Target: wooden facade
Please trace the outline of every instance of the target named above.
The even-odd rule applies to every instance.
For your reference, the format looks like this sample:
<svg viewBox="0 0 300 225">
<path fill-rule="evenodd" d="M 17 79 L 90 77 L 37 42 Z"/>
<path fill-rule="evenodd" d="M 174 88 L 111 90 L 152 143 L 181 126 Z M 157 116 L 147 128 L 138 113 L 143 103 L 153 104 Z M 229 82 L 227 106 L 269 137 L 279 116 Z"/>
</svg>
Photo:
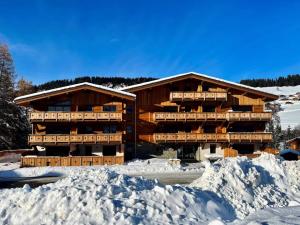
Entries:
<svg viewBox="0 0 300 225">
<path fill-rule="evenodd" d="M 134 106 L 135 95 L 101 86 L 85 83 L 76 85 L 72 85 L 67 87 L 55 89 L 22 97 L 15 100 L 18 104 L 29 107 L 31 111 L 27 114 L 32 125 L 32 133 L 28 138 L 28 143 L 36 149 L 36 155 L 22 157 L 21 166 L 70 166 L 116 164 L 120 164 L 124 162 L 125 152 L 125 146 L 131 138 L 127 128 L 133 124 L 133 113 L 128 113 L 128 109 Z"/>
<path fill-rule="evenodd" d="M 290 149 L 293 150 L 300 151 L 300 137 L 295 137 L 297 138 L 294 138 L 290 140 L 287 141 L 288 144 Z"/>
<path fill-rule="evenodd" d="M 272 117 L 272 113 L 265 110 L 265 103 L 277 99 L 278 96 L 256 90 L 256 89 L 195 73 L 187 73 L 179 75 L 148 82 L 143 84 L 130 86 L 123 89 L 122 90 L 136 94 L 136 115 L 137 119 L 136 128 L 137 152 L 143 155 L 143 150 L 147 146 L 158 149 L 172 149 L 183 159 L 196 159 L 201 160 L 205 159 L 205 154 L 208 155 L 220 154 L 224 156 L 224 149 L 233 148 L 240 154 L 253 154 L 254 152 L 263 151 L 268 147 L 268 143 L 272 142 L 272 134 L 265 132 L 266 124 Z"/>
<path fill-rule="evenodd" d="M 125 152 L 129 158 L 168 149 L 173 149 L 178 158 L 203 160 L 212 155 L 220 155 L 224 157 L 233 154 L 227 149 L 232 149 L 238 154 L 249 155 L 264 151 L 272 140 L 272 134 L 265 132 L 266 124 L 272 117 L 272 113 L 265 110 L 265 103 L 277 99 L 277 96 L 245 86 L 195 73 L 187 73 L 127 87 L 119 91 L 97 85 L 86 83 L 51 90 L 21 97 L 15 99 L 16 103 L 31 108 L 29 119 L 32 124 L 32 133 L 29 137 L 29 144 L 35 147 L 40 151 L 45 148 L 46 155 L 23 159 L 22 166 L 69 165 L 77 164 L 80 158 L 80 165 L 92 165 L 116 163 L 124 162 Z M 120 157 L 112 160 L 104 157 Z M 77 163 L 72 163 L 74 159 Z"/>
</svg>

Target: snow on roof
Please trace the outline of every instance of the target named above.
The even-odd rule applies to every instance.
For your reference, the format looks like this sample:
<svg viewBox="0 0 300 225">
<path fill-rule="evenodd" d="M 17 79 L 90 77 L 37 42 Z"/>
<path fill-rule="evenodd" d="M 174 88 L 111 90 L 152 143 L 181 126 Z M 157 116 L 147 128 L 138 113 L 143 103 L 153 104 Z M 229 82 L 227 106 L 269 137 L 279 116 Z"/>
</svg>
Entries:
<svg viewBox="0 0 300 225">
<path fill-rule="evenodd" d="M 131 93 L 120 90 L 118 90 L 104 86 L 91 83 L 87 82 L 83 82 L 81 83 L 75 84 L 62 87 L 52 89 L 38 92 L 22 96 L 20 96 L 14 99 L 14 101 L 24 99 L 31 97 L 39 96 L 40 95 L 54 92 L 58 91 L 71 89 L 77 87 L 83 86 L 85 85 L 97 88 L 108 91 L 117 93 L 128 96 L 132 97 L 136 97 L 136 95 Z"/>
<path fill-rule="evenodd" d="M 171 79 L 180 77 L 188 75 L 195 75 L 200 77 L 201 78 L 206 78 L 222 82 L 233 85 L 253 90 L 259 92 L 271 95 L 275 95 L 269 92 L 263 91 L 257 88 L 252 87 L 245 85 L 229 81 L 219 78 L 213 77 L 208 75 L 202 74 L 195 72 L 186 72 L 188 73 L 183 73 L 175 75 L 169 76 L 155 80 L 142 83 L 125 87 L 120 89 L 121 90 L 125 91 L 134 88 L 141 87 L 147 85 L 154 84 Z"/>
<path fill-rule="evenodd" d="M 299 136 L 297 137 L 296 137 L 292 139 L 286 141 L 287 143 L 291 142 L 295 140 L 300 140 L 300 136 Z"/>
</svg>

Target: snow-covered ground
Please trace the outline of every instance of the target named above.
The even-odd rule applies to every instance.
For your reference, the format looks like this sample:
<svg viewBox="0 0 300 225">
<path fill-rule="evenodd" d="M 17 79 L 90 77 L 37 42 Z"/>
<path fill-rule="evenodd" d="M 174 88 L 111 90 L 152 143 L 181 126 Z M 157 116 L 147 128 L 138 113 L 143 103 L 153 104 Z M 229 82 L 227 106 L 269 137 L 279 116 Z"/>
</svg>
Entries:
<svg viewBox="0 0 300 225">
<path fill-rule="evenodd" d="M 187 166 L 175 165 L 170 165 L 167 159 L 160 159 L 155 158 L 147 160 L 137 160 L 121 165 L 99 166 L 95 166 L 67 167 L 44 167 L 22 168 L 18 168 L 20 163 L 8 163 L 0 164 L 0 177 L 24 177 L 47 176 L 53 176 L 57 175 L 64 176 L 75 173 L 79 173 L 88 169 L 101 170 L 104 168 L 108 168 L 120 174 L 135 175 L 159 174 L 182 173 L 199 173 L 203 171 L 203 167 L 201 163 L 191 164 Z"/>
<path fill-rule="evenodd" d="M 271 93 L 277 95 L 285 95 L 285 96 L 297 94 L 295 93 L 300 92 L 300 85 L 296 86 L 288 86 L 276 87 L 278 86 L 270 87 L 258 87 L 257 89 Z"/>
<path fill-rule="evenodd" d="M 280 104 L 283 111 L 281 111 L 277 114 L 280 116 L 281 121 L 281 125 L 283 129 L 287 129 L 289 125 L 292 129 L 293 128 L 298 125 L 300 125 L 300 101 L 298 100 L 293 100 L 297 93 L 300 93 L 300 85 L 296 86 L 292 86 L 276 87 L 270 87 L 256 88 L 260 90 L 269 92 L 280 96 L 283 96 L 278 100 L 274 102 Z M 290 96 L 290 95 L 294 95 L 295 96 Z"/>
<path fill-rule="evenodd" d="M 246 224 L 250 223 L 257 224 L 299 224 L 300 202 L 300 161 L 289 162 L 278 159 L 272 155 L 265 154 L 253 161 L 243 157 L 222 159 L 213 164 L 204 163 L 205 167 L 173 167 L 160 160 L 153 160 L 152 165 L 146 161 L 134 161 L 131 165 L 104 167 L 81 167 L 25 168 L 14 170 L 18 176 L 32 175 L 40 175 L 44 173 L 63 173 L 67 177 L 55 183 L 44 185 L 34 189 L 26 185 L 22 188 L 0 190 L 0 224 L 210 224 Z M 150 180 L 140 177 L 129 177 L 124 173 L 133 173 L 142 167 L 146 175 L 153 169 L 160 173 L 168 174 L 172 172 L 185 173 L 191 170 L 203 173 L 201 177 L 189 186 L 175 185 L 163 185 L 155 180 Z M 11 175 L 11 173 L 2 171 L 2 175 Z"/>
</svg>

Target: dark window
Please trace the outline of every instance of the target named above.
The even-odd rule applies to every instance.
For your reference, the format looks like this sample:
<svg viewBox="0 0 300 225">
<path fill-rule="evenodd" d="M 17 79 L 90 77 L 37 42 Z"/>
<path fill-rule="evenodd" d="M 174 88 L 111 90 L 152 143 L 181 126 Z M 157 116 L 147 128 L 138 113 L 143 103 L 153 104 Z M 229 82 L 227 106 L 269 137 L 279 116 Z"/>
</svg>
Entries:
<svg viewBox="0 0 300 225">
<path fill-rule="evenodd" d="M 189 125 L 185 125 L 184 131 L 188 133 L 190 133 L 192 131 L 192 127 Z"/>
<path fill-rule="evenodd" d="M 237 105 L 235 105 L 237 106 L 232 106 L 232 110 L 235 111 L 250 112 L 252 111 L 252 106 L 243 105 L 245 106 Z"/>
<path fill-rule="evenodd" d="M 116 112 L 116 105 L 104 105 L 103 107 L 103 111 L 106 112 Z"/>
<path fill-rule="evenodd" d="M 185 106 L 185 112 L 191 112 L 192 110 L 191 106 Z"/>
<path fill-rule="evenodd" d="M 103 129 L 103 133 L 116 133 L 117 131 L 117 126 L 115 125 L 106 125 L 108 126 L 104 126 Z"/>
<path fill-rule="evenodd" d="M 116 146 L 103 146 L 103 156 L 115 156 L 116 154 Z"/>
<path fill-rule="evenodd" d="M 203 112 L 215 112 L 215 106 L 203 106 Z"/>
<path fill-rule="evenodd" d="M 214 144 L 210 144 L 210 152 L 211 154 L 215 154 L 216 152 L 216 145 Z"/>
<path fill-rule="evenodd" d="M 68 101 L 58 102 L 48 106 L 48 111 L 58 111 L 67 112 L 71 111 L 71 102 L 69 99 Z"/>
<path fill-rule="evenodd" d="M 80 111 L 87 112 L 85 111 L 89 112 L 93 111 L 93 109 L 92 105 L 82 105 L 78 106 L 78 111 Z"/>
<path fill-rule="evenodd" d="M 92 155 L 92 146 L 86 145 L 85 148 L 85 155 L 88 156 Z"/>
<path fill-rule="evenodd" d="M 46 134 L 70 134 L 70 126 L 66 125 L 62 126 L 55 126 L 47 125 L 46 130 Z"/>
<path fill-rule="evenodd" d="M 164 112 L 178 112 L 178 107 L 176 106 L 168 106 L 164 107 Z"/>
<path fill-rule="evenodd" d="M 133 132 L 132 126 L 127 126 L 127 133 L 130 134 Z"/>
<path fill-rule="evenodd" d="M 203 92 L 207 92 L 209 90 L 209 86 L 205 85 L 203 85 L 202 90 Z"/>
<path fill-rule="evenodd" d="M 78 128 L 78 134 L 92 134 L 93 132 L 93 128 L 90 126 L 80 125 Z"/>
<path fill-rule="evenodd" d="M 216 126 L 214 125 L 205 125 L 204 128 L 204 133 L 216 133 Z"/>
<path fill-rule="evenodd" d="M 127 105 L 126 108 L 126 113 L 129 114 L 133 113 L 133 107 L 131 105 Z"/>
</svg>

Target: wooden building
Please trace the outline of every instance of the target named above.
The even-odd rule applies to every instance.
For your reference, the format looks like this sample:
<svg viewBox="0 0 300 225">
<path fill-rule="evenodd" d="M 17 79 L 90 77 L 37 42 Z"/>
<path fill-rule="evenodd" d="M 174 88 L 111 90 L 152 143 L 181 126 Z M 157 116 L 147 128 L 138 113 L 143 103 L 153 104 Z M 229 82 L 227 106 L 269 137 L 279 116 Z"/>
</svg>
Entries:
<svg viewBox="0 0 300 225">
<path fill-rule="evenodd" d="M 122 90 L 136 94 L 136 150 L 138 155 L 154 152 L 187 160 L 197 160 L 212 159 L 229 156 L 244 155 L 255 157 L 258 153 L 266 150 L 273 152 L 268 146 L 272 139 L 272 134 L 265 132 L 266 123 L 271 120 L 272 115 L 271 112 L 265 110 L 265 102 L 276 100 L 279 96 L 260 91 L 254 88 L 201 74 L 190 72 L 139 84 L 123 88 Z"/>
<path fill-rule="evenodd" d="M 287 141 L 288 144 L 290 149 L 293 150 L 295 150 L 300 151 L 300 137 L 295 137 L 297 138 L 294 138 L 290 140 Z"/>
<path fill-rule="evenodd" d="M 280 156 L 287 160 L 299 160 L 300 158 L 300 137 L 297 137 L 287 141 L 288 146 L 289 144 L 289 149 L 286 149 L 280 152 Z"/>
<path fill-rule="evenodd" d="M 131 138 L 126 136 L 133 123 L 132 113 L 127 113 L 129 109 L 134 106 L 135 99 L 135 95 L 127 92 L 116 90 L 102 86 L 89 83 L 78 84 L 36 93 L 16 98 L 15 102 L 22 106 L 30 107 L 29 119 L 32 124 L 32 133 L 28 139 L 29 145 L 36 148 L 36 156 L 22 157 L 22 166 L 67 166 L 113 164 L 122 164 L 124 161 L 124 151 L 126 143 Z"/>
<path fill-rule="evenodd" d="M 260 91 L 254 88 L 196 73 L 190 72 L 131 86 L 118 90 L 88 83 L 83 83 L 37 93 L 16 98 L 15 102 L 20 105 L 30 107 L 29 118 L 32 124 L 32 133 L 29 137 L 29 144 L 39 150 L 46 148 L 34 157 L 22 157 L 22 166 L 69 165 L 91 165 L 124 163 L 124 150 L 127 157 L 142 157 L 150 154 L 163 155 L 167 157 L 178 158 L 186 160 L 201 160 L 240 155 L 255 156 L 260 152 L 269 150 L 268 145 L 272 140 L 272 134 L 265 132 L 266 123 L 271 120 L 272 114 L 265 110 L 265 103 L 278 99 L 276 95 Z"/>
</svg>

